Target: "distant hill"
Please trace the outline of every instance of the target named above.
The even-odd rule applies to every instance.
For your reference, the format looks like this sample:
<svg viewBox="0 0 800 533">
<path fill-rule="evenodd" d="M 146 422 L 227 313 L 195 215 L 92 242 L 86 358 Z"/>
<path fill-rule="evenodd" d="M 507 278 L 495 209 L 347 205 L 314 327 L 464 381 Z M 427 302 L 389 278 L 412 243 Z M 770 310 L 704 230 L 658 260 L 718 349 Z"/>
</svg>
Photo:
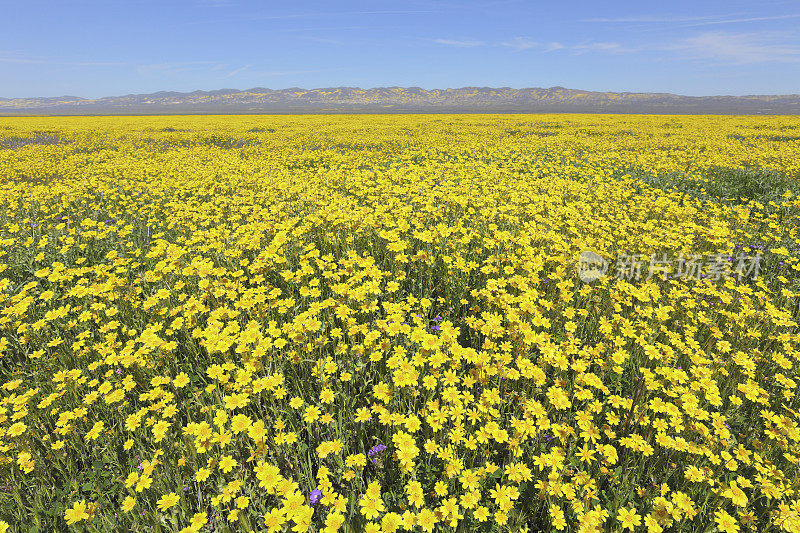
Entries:
<svg viewBox="0 0 800 533">
<path fill-rule="evenodd" d="M 558 87 L 514 89 L 510 88 L 472 87 L 427 90 L 417 87 L 383 87 L 368 89 L 349 87 L 310 89 L 293 88 L 276 90 L 258 87 L 246 90 L 226 89 L 185 93 L 164 91 L 155 93 L 88 99 L 72 96 L 44 98 L 0 98 L 0 115 L 190 114 L 237 113 L 410 113 L 507 112 L 657 113 L 684 114 L 710 113 L 715 114 L 800 114 L 800 95 L 711 96 L 695 97 L 664 93 L 595 92 Z"/>
</svg>

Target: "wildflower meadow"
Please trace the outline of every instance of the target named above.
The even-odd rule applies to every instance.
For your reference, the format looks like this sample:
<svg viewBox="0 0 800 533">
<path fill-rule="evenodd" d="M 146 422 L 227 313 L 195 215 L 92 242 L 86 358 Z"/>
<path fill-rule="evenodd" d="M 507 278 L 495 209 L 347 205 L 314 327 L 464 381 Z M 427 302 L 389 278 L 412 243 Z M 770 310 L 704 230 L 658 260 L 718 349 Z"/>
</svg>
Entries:
<svg viewBox="0 0 800 533">
<path fill-rule="evenodd" d="M 800 118 L 773 116 L 484 115 L 0 117 L 0 532 L 88 531 L 279 532 L 721 531 L 800 531 L 800 402 L 798 398 L 800 287 Z M 587 252 L 611 265 L 600 276 L 582 277 L 580 258 Z M 674 258 L 703 257 L 688 276 Z M 621 256 L 637 258 L 636 271 L 617 269 Z"/>
</svg>

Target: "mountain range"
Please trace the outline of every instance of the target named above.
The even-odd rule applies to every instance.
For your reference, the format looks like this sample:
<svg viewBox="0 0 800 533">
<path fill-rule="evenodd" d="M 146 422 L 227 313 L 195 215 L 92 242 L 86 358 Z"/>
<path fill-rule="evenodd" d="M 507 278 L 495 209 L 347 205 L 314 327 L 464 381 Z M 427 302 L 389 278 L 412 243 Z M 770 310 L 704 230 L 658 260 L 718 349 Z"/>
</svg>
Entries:
<svg viewBox="0 0 800 533">
<path fill-rule="evenodd" d="M 688 96 L 666 93 L 584 91 L 560 87 L 515 89 L 511 88 L 469 87 L 427 90 L 417 87 L 383 87 L 367 89 L 348 87 L 308 89 L 294 88 L 276 90 L 258 87 L 246 90 L 226 89 L 212 91 L 176 92 L 161 92 L 89 99 L 74 96 L 18 98 L 0 98 L 0 115 L 84 115 L 129 114 L 328 113 L 504 113 L 508 112 L 529 113 L 539 112 L 708 114 L 800 114 L 800 95 Z"/>
</svg>

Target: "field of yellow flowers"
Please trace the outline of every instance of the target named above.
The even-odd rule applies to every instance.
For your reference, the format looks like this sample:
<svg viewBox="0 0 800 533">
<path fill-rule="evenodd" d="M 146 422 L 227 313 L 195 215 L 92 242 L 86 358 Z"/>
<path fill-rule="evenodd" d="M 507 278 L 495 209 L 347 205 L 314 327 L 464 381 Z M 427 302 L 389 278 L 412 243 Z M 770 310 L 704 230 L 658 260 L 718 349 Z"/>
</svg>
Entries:
<svg viewBox="0 0 800 533">
<path fill-rule="evenodd" d="M 0 118 L 0 531 L 349 531 L 800 531 L 800 351 L 799 320 L 800 117 L 531 115 Z M 585 280 L 579 259 L 586 250 L 610 262 L 605 275 Z M 704 257 L 696 276 L 683 274 L 654 258 Z M 622 254 L 641 259 L 634 270 L 612 262 Z"/>
</svg>

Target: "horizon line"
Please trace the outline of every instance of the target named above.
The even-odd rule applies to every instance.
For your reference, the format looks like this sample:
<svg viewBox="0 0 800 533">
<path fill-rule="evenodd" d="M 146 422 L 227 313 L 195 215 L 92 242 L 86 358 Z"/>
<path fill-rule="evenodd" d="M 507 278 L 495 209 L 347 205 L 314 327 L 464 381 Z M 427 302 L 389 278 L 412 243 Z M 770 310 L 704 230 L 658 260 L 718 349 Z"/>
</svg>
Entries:
<svg viewBox="0 0 800 533">
<path fill-rule="evenodd" d="M 687 98 L 752 97 L 785 97 L 800 96 L 800 92 L 779 94 L 771 93 L 725 94 L 691 95 L 661 91 L 608 91 L 588 89 L 574 89 L 558 85 L 547 87 L 528 86 L 516 88 L 508 86 L 470 85 L 456 87 L 436 88 L 426 89 L 420 86 L 412 85 L 403 86 L 399 85 L 392 85 L 376 86 L 365 88 L 358 86 L 342 85 L 340 86 L 326 86 L 307 88 L 293 86 L 273 89 L 268 87 L 260 86 L 243 89 L 223 87 L 218 89 L 197 89 L 189 91 L 185 91 L 164 89 L 152 92 L 135 92 L 122 94 L 102 96 L 96 98 L 72 95 L 7 97 L 0 96 L 0 100 L 58 99 L 67 98 L 93 101 L 114 98 L 155 95 L 162 93 L 190 94 L 199 93 L 216 93 L 226 91 L 243 93 L 252 91 L 257 89 L 278 92 L 294 90 L 313 91 L 347 89 L 355 89 L 365 91 L 384 89 L 419 89 L 427 92 L 438 91 L 453 91 L 467 89 L 511 90 L 515 91 L 534 90 L 549 90 L 560 89 L 592 93 L 669 95 Z"/>
</svg>

